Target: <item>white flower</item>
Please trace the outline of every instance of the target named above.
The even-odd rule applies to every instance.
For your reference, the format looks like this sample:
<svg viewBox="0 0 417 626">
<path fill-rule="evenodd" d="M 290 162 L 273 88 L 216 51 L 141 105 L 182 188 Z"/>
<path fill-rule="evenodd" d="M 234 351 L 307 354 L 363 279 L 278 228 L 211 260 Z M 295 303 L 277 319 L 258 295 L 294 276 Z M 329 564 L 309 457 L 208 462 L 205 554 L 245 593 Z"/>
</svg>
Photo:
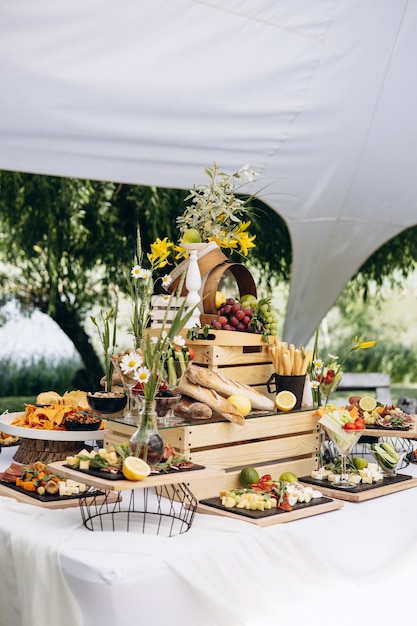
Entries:
<svg viewBox="0 0 417 626">
<path fill-rule="evenodd" d="M 173 337 L 172 342 L 175 346 L 182 347 L 185 345 L 185 338 L 180 335 L 178 335 Z"/>
<path fill-rule="evenodd" d="M 142 384 L 146 384 L 149 380 L 151 371 L 146 367 L 139 367 L 139 368 L 134 374 L 134 379 L 142 383 Z"/>
<path fill-rule="evenodd" d="M 143 269 L 142 268 L 140 265 L 136 265 L 132 267 L 131 272 L 131 276 L 134 278 L 141 278 L 142 276 Z"/>
<path fill-rule="evenodd" d="M 162 285 L 166 288 L 170 286 L 172 282 L 172 277 L 169 275 L 167 274 L 162 277 Z"/>
<path fill-rule="evenodd" d="M 140 278 L 145 280 L 151 278 L 152 274 L 152 272 L 148 269 L 142 269 L 142 272 Z"/>
<path fill-rule="evenodd" d="M 150 339 L 151 344 L 156 345 L 158 341 L 158 337 L 156 336 L 152 336 Z"/>
<path fill-rule="evenodd" d="M 142 365 L 143 361 L 142 356 L 137 353 L 132 351 L 125 355 L 123 357 L 120 363 L 120 367 L 123 373 L 126 374 L 133 372 Z"/>
<path fill-rule="evenodd" d="M 324 362 L 320 359 L 318 358 L 313 361 L 313 364 L 314 368 L 319 369 L 323 368 L 324 364 Z"/>
<path fill-rule="evenodd" d="M 319 382 L 317 380 L 313 380 L 312 382 L 311 380 L 311 387 L 312 389 L 316 389 L 319 388 Z"/>
<path fill-rule="evenodd" d="M 333 355 L 329 353 L 328 356 L 328 357 L 334 361 L 338 360 L 338 356 Z"/>
</svg>

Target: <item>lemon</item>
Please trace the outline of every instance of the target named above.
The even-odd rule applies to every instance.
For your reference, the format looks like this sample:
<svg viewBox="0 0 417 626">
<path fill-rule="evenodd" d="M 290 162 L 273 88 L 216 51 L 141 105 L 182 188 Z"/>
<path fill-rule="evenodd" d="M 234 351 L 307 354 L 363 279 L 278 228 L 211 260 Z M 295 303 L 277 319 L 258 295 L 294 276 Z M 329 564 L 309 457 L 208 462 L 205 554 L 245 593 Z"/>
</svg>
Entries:
<svg viewBox="0 0 417 626">
<path fill-rule="evenodd" d="M 226 297 L 225 296 L 222 292 L 218 291 L 216 291 L 215 296 L 215 306 L 217 310 L 221 308 L 226 301 Z"/>
<path fill-rule="evenodd" d="M 129 456 L 124 459 L 122 468 L 123 474 L 126 479 L 134 481 L 138 481 L 143 479 L 150 475 L 151 469 L 147 463 L 141 459 L 133 456 Z"/>
<path fill-rule="evenodd" d="M 364 411 L 372 412 L 376 407 L 377 404 L 375 399 L 373 397 L 369 396 L 363 396 L 359 401 L 359 407 Z"/>
<path fill-rule="evenodd" d="M 295 407 L 297 400 L 296 396 L 292 392 L 287 390 L 283 390 L 278 393 L 276 397 L 276 406 L 278 410 L 283 411 L 290 411 Z"/>
<path fill-rule="evenodd" d="M 245 488 L 253 484 L 256 484 L 259 480 L 259 475 L 256 469 L 252 467 L 246 467 L 240 472 L 239 479 L 240 485 Z"/>
<path fill-rule="evenodd" d="M 288 483 L 294 482 L 298 482 L 298 477 L 292 472 L 286 472 L 282 473 L 279 479 L 281 481 L 290 482 Z"/>
<path fill-rule="evenodd" d="M 237 410 L 243 417 L 247 416 L 250 412 L 252 408 L 250 399 L 245 396 L 237 394 L 233 394 L 227 398 L 229 402 L 234 405 Z"/>
<path fill-rule="evenodd" d="M 201 238 L 200 234 L 197 229 L 193 228 L 190 228 L 185 231 L 183 235 L 182 240 L 184 243 L 201 243 Z"/>
<path fill-rule="evenodd" d="M 356 469 L 360 470 L 361 469 L 365 469 L 368 465 L 368 460 L 364 458 L 360 458 L 352 457 L 352 462 Z"/>
</svg>

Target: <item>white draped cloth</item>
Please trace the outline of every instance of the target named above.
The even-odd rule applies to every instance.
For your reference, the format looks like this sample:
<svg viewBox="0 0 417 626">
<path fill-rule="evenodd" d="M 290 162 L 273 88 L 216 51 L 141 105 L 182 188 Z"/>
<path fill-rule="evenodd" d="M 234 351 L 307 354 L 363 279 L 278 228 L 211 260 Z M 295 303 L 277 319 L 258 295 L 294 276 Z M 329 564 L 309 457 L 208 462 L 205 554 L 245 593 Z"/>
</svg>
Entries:
<svg viewBox="0 0 417 626">
<path fill-rule="evenodd" d="M 307 618 L 314 624 L 330 619 L 341 626 L 350 626 L 355 622 L 374 623 L 382 619 L 398 623 L 410 621 L 409 590 L 417 576 L 417 501 L 415 489 L 360 503 L 347 503 L 343 509 L 306 519 L 262 529 L 248 522 L 197 514 L 190 532 L 170 538 L 137 533 L 88 531 L 82 524 L 79 509 L 47 510 L 0 497 L 0 626 L 92 626 L 102 622 L 110 626 L 155 621 L 161 616 L 175 626 L 252 626 L 274 626 L 282 621 L 289 626 L 302 626 Z"/>
</svg>

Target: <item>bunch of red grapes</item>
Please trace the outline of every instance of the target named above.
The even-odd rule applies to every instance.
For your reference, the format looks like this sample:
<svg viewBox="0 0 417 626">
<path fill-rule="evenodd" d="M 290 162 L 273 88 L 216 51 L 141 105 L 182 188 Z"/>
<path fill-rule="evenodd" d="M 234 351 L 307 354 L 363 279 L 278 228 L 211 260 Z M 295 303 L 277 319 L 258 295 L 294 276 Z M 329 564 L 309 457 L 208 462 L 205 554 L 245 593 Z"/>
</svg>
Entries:
<svg viewBox="0 0 417 626">
<path fill-rule="evenodd" d="M 219 317 L 212 320 L 211 325 L 212 328 L 218 330 L 225 330 L 251 332 L 255 332 L 251 325 L 250 326 L 254 310 L 252 307 L 243 307 L 241 303 L 233 298 L 228 298 L 219 310 Z"/>
</svg>

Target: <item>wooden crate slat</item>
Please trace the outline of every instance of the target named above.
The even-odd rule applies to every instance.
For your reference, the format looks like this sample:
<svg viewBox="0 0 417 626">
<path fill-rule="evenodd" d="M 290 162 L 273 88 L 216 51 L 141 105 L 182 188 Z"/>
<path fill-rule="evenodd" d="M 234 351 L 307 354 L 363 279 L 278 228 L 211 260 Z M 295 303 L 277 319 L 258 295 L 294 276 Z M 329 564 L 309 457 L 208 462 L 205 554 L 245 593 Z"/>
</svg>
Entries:
<svg viewBox="0 0 417 626">
<path fill-rule="evenodd" d="M 318 418 L 313 410 L 288 414 L 278 414 L 247 418 L 244 426 L 226 422 L 221 422 L 182 426 L 161 430 L 161 436 L 175 446 L 184 451 L 206 447 L 228 444 L 262 438 L 309 432 L 316 433 L 318 429 L 317 422 Z M 173 444 L 174 440 L 179 444 Z"/>
<path fill-rule="evenodd" d="M 193 345 L 195 353 L 195 357 L 194 361 L 202 365 L 208 365 L 220 367 L 224 367 L 232 365 L 252 364 L 257 363 L 272 365 L 270 355 L 267 346 L 262 346 L 258 345 L 252 346 L 229 346 L 229 347 L 214 345 Z"/>
<path fill-rule="evenodd" d="M 247 465 L 248 466 L 268 460 L 290 459 L 302 456 L 315 455 L 318 445 L 318 435 L 308 434 L 306 435 L 298 435 L 294 437 L 285 437 L 281 439 L 273 439 L 241 443 L 238 445 L 223 447 L 217 447 L 204 450 L 190 451 L 186 456 L 196 464 L 202 464 L 211 467 L 228 468 Z"/>
</svg>

